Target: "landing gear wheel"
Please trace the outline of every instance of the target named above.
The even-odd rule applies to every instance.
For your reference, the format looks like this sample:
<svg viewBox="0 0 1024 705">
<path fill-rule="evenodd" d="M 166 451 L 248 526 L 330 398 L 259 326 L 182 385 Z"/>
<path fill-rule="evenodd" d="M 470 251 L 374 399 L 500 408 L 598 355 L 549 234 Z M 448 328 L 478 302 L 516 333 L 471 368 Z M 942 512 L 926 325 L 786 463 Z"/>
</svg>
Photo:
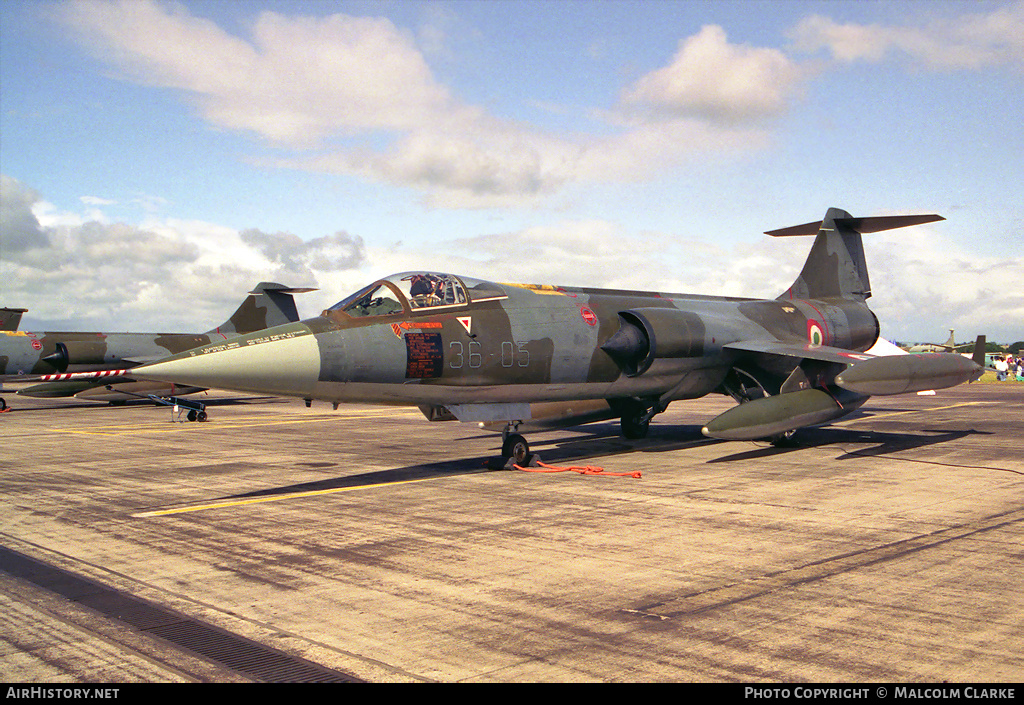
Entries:
<svg viewBox="0 0 1024 705">
<path fill-rule="evenodd" d="M 525 438 L 518 434 L 510 434 L 505 438 L 502 448 L 502 457 L 513 460 L 517 464 L 521 464 L 525 462 L 529 453 L 529 447 Z"/>
<path fill-rule="evenodd" d="M 643 421 L 641 415 L 628 415 L 621 418 L 621 430 L 624 437 L 632 440 L 645 438 L 648 435 L 650 420 Z"/>
<path fill-rule="evenodd" d="M 4 411 L 8 408 L 7 407 L 6 401 L 2 398 L 0 398 L 0 412 Z"/>
</svg>

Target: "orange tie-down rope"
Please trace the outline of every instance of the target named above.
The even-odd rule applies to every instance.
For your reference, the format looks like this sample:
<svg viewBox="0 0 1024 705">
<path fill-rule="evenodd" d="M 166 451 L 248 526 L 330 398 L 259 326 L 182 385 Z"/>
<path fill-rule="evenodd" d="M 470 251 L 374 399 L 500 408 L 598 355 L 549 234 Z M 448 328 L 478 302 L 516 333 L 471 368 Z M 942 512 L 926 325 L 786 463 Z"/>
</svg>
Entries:
<svg viewBox="0 0 1024 705">
<path fill-rule="evenodd" d="M 640 471 L 621 473 L 606 472 L 603 468 L 595 466 L 580 466 L 560 467 L 547 464 L 537 460 L 537 464 L 541 469 L 526 467 L 522 467 L 517 464 L 513 464 L 513 468 L 524 472 L 547 473 L 552 473 L 572 471 L 584 475 L 600 475 L 618 477 L 631 477 L 639 480 L 642 476 Z"/>
</svg>

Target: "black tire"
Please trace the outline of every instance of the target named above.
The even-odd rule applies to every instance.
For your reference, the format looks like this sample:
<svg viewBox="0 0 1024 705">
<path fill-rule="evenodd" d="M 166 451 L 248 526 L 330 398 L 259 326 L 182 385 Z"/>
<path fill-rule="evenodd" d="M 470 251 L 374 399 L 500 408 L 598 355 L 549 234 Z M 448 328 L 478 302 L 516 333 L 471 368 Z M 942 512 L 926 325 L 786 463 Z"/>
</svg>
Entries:
<svg viewBox="0 0 1024 705">
<path fill-rule="evenodd" d="M 203 411 L 199 411 L 197 415 L 197 420 L 200 422 L 205 422 L 207 419 L 207 414 L 204 409 Z"/>
<path fill-rule="evenodd" d="M 525 462 L 529 452 L 529 447 L 525 438 L 518 434 L 509 434 L 503 443 L 502 450 L 502 458 L 511 459 L 517 464 Z"/>
<path fill-rule="evenodd" d="M 624 437 L 631 440 L 642 439 L 648 435 L 650 421 L 641 421 L 641 415 L 628 415 L 621 418 L 621 430 Z"/>
<path fill-rule="evenodd" d="M 2 398 L 0 398 L 0 412 L 1 412 L 7 409 L 7 405 L 5 400 Z"/>
<path fill-rule="evenodd" d="M 798 447 L 798 445 L 794 438 L 795 430 L 791 430 L 774 436 L 769 439 L 772 446 L 778 448 L 793 448 Z"/>
</svg>

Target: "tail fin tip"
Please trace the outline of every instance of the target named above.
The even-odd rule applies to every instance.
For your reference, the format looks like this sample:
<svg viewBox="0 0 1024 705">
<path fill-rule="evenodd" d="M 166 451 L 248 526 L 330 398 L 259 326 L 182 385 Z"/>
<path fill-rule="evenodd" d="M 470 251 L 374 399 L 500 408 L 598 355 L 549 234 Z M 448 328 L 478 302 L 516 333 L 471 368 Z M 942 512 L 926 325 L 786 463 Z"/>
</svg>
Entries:
<svg viewBox="0 0 1024 705">
<path fill-rule="evenodd" d="M 300 320 L 292 295 L 296 293 L 304 293 L 318 290 L 314 288 L 300 288 L 290 287 L 274 282 L 261 282 L 249 292 L 246 298 L 229 319 L 216 328 L 208 332 L 228 336 L 249 333 L 279 325 Z"/>
<path fill-rule="evenodd" d="M 878 216 L 858 218 L 839 208 L 829 208 L 822 220 L 766 232 L 770 236 L 781 237 L 817 235 L 800 275 L 791 287 L 780 298 L 818 299 L 833 298 L 863 301 L 872 295 L 861 237 L 861 233 L 871 233 L 944 220 L 941 216 L 935 214 Z"/>
</svg>

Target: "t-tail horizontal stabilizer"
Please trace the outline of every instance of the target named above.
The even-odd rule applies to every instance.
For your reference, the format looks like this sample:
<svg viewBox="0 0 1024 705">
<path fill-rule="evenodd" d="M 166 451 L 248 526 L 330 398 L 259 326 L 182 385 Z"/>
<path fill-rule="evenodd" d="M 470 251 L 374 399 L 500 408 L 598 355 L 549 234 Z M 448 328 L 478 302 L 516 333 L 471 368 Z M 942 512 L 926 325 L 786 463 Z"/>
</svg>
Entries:
<svg viewBox="0 0 1024 705">
<path fill-rule="evenodd" d="M 769 236 L 778 237 L 817 235 L 800 275 L 794 283 L 779 299 L 827 299 L 834 298 L 863 301 L 871 296 L 871 288 L 860 234 L 881 231 L 944 220 L 941 216 L 933 214 L 921 215 L 898 215 L 856 218 L 839 208 L 829 208 L 823 220 L 766 232 Z"/>
</svg>

